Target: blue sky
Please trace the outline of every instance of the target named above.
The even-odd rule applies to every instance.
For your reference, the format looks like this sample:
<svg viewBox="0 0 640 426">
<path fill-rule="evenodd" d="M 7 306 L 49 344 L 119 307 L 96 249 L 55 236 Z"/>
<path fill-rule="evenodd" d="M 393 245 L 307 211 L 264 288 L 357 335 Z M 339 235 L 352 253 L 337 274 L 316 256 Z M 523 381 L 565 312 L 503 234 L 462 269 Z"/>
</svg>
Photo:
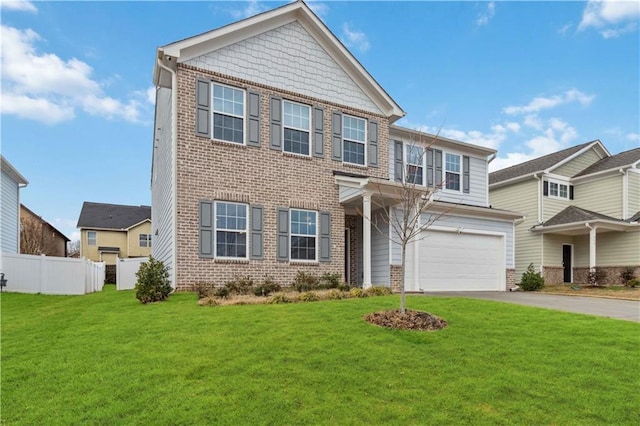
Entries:
<svg viewBox="0 0 640 426">
<path fill-rule="evenodd" d="M 499 153 L 491 168 L 500 168 L 590 140 L 600 139 L 613 154 L 640 146 L 639 39 L 640 2 L 636 1 L 542 2 L 357 2 L 311 1 L 310 6 L 408 114 L 398 124 L 498 149 Z M 150 169 L 153 120 L 152 71 L 155 48 L 284 4 L 280 2 L 34 2 L 2 0 L 2 46 L 1 152 L 30 182 L 21 192 L 22 202 L 72 239 L 78 239 L 76 224 L 83 201 L 138 205 L 150 205 Z"/>
</svg>

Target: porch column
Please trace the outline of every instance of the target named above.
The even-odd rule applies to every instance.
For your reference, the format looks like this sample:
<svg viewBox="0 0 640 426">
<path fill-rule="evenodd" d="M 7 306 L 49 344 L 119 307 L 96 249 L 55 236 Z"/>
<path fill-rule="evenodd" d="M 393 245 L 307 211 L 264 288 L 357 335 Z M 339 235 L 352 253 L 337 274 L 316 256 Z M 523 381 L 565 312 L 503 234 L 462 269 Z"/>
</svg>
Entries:
<svg viewBox="0 0 640 426">
<path fill-rule="evenodd" d="M 589 238 L 590 245 L 589 246 L 589 265 L 590 271 L 594 271 L 596 266 L 596 232 L 597 226 L 592 226 L 587 223 L 586 226 L 590 229 Z"/>
<path fill-rule="evenodd" d="M 372 286 L 371 279 L 371 194 L 365 193 L 363 196 L 363 288 L 368 288 Z"/>
</svg>

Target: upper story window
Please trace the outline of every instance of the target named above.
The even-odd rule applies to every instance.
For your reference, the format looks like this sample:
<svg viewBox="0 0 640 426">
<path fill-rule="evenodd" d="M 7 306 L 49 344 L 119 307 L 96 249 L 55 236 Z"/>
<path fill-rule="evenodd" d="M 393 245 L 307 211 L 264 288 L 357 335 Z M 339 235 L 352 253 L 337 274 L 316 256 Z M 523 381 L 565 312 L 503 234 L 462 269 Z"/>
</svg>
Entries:
<svg viewBox="0 0 640 426">
<path fill-rule="evenodd" d="M 310 143 L 311 109 L 309 106 L 296 103 L 284 100 L 283 103 L 283 123 L 284 137 L 283 150 L 286 152 L 308 156 L 310 155 Z"/>
<path fill-rule="evenodd" d="M 317 243 L 317 212 L 313 211 L 292 209 L 290 212 L 290 260 L 317 261 L 316 249 Z"/>
<path fill-rule="evenodd" d="M 569 192 L 568 185 L 554 182 L 549 182 L 549 196 L 567 199 L 569 198 Z"/>
<path fill-rule="evenodd" d="M 245 91 L 243 90 L 219 84 L 213 84 L 213 138 L 219 140 L 235 143 L 244 144 Z"/>
<path fill-rule="evenodd" d="M 347 115 L 343 115 L 343 127 L 342 131 L 343 141 L 343 162 L 360 165 L 365 165 L 366 127 L 366 121 L 363 119 Z"/>
<path fill-rule="evenodd" d="M 95 246 L 97 243 L 97 232 L 95 231 L 88 231 L 87 234 L 87 244 L 91 246 Z"/>
<path fill-rule="evenodd" d="M 460 155 L 454 154 L 446 153 L 445 158 L 445 189 L 451 190 L 460 191 L 461 187 L 461 159 Z"/>
<path fill-rule="evenodd" d="M 247 228 L 248 224 L 247 215 L 247 205 L 243 204 L 217 201 L 215 205 L 215 256 L 223 258 L 247 258 Z"/>
<path fill-rule="evenodd" d="M 405 154 L 406 170 L 405 181 L 409 183 L 414 183 L 420 185 L 424 185 L 424 165 L 425 157 L 424 148 L 415 145 L 405 144 Z"/>
<path fill-rule="evenodd" d="M 139 247 L 151 247 L 151 234 L 139 234 Z"/>
</svg>

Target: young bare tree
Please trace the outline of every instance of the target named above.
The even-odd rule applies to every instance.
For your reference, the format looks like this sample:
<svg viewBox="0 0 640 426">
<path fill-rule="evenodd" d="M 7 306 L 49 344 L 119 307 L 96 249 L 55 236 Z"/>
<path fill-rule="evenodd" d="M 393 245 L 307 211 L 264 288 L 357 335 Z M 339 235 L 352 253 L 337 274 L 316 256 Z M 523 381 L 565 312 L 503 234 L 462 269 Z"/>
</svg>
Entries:
<svg viewBox="0 0 640 426">
<path fill-rule="evenodd" d="M 42 254 L 44 249 L 42 231 L 42 223 L 32 216 L 25 216 L 20 219 L 21 224 L 20 229 L 20 252 L 23 254 L 28 254 L 37 255 Z"/>
</svg>

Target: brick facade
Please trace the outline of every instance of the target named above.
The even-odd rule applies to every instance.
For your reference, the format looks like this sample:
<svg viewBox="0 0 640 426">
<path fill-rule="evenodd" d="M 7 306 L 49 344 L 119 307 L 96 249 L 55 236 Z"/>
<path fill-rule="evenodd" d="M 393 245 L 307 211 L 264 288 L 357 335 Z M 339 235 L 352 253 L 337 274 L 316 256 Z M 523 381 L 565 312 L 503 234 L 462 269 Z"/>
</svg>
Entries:
<svg viewBox="0 0 640 426">
<path fill-rule="evenodd" d="M 206 281 L 221 285 L 238 275 L 248 275 L 255 279 L 270 275 L 283 285 L 290 284 L 298 270 L 302 270 L 319 275 L 325 272 L 344 274 L 344 243 L 345 213 L 338 201 L 338 189 L 334 181 L 333 170 L 386 178 L 388 171 L 388 120 L 384 117 L 315 99 L 202 70 L 182 64 L 178 68 L 177 213 L 177 258 L 176 278 L 177 288 L 183 290 L 191 289 L 196 282 Z M 195 90 L 197 77 L 207 78 L 260 94 L 260 147 L 250 147 L 212 140 L 195 134 Z M 203 200 L 235 201 L 263 206 L 263 260 L 229 261 L 218 259 L 207 259 L 199 257 L 199 203 Z M 276 260 L 276 214 L 279 207 L 291 207 L 331 212 L 331 261 L 319 263 L 280 262 Z M 269 148 L 270 121 L 269 110 L 271 96 L 324 108 L 324 158 L 289 155 Z M 379 155 L 377 168 L 350 166 L 331 159 L 331 118 L 335 110 L 378 122 Z M 352 253 L 355 248 L 356 233 L 352 232 Z M 352 276 L 356 263 L 352 257 Z"/>
<path fill-rule="evenodd" d="M 506 290 L 510 290 L 516 286 L 516 281 L 517 281 L 515 268 L 507 268 L 506 271 Z"/>
<path fill-rule="evenodd" d="M 622 266 L 611 266 L 609 267 L 598 267 L 598 269 L 604 271 L 605 275 L 604 279 L 598 284 L 603 285 L 608 285 L 623 284 L 620 274 L 628 267 Z M 573 278 L 575 283 L 586 284 L 588 283 L 588 274 L 590 269 L 587 267 L 577 267 L 573 269 Z M 635 267 L 635 273 L 636 277 L 640 277 L 640 267 Z"/>
<path fill-rule="evenodd" d="M 564 279 L 564 267 L 556 267 L 544 266 L 542 275 L 546 284 L 559 284 L 563 283 Z"/>
<path fill-rule="evenodd" d="M 403 269 L 401 265 L 390 265 L 390 287 L 394 293 L 398 293 L 401 291 L 402 285 L 403 273 Z"/>
</svg>

